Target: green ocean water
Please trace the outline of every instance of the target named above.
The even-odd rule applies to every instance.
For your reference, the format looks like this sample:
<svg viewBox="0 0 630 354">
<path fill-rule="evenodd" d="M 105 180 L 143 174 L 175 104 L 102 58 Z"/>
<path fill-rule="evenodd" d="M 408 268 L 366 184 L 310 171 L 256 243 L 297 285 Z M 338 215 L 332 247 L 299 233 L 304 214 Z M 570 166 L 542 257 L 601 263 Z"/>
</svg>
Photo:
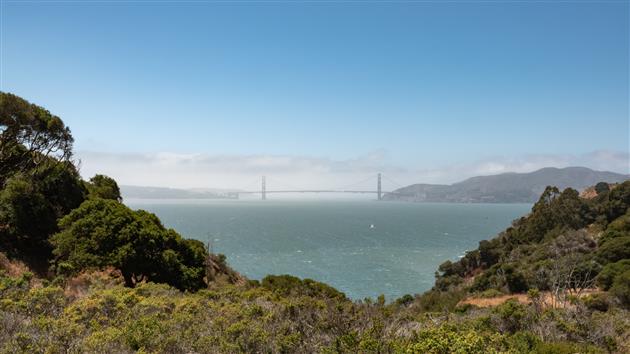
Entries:
<svg viewBox="0 0 630 354">
<path fill-rule="evenodd" d="M 167 227 L 173 228 L 186 237 L 210 241 L 213 252 L 225 254 L 231 266 L 251 279 L 260 279 L 268 274 L 288 274 L 325 282 L 337 288 L 353 299 L 373 298 L 381 294 L 392 300 L 403 295 L 424 292 L 432 286 L 436 269 L 445 260 L 457 260 L 466 250 L 475 249 L 480 240 L 491 238 L 517 218 L 527 213 L 532 206 L 528 204 L 469 204 L 381 202 L 362 200 L 202 200 L 130 200 L 125 203 L 135 209 L 143 209 L 156 213 Z"/>
</svg>

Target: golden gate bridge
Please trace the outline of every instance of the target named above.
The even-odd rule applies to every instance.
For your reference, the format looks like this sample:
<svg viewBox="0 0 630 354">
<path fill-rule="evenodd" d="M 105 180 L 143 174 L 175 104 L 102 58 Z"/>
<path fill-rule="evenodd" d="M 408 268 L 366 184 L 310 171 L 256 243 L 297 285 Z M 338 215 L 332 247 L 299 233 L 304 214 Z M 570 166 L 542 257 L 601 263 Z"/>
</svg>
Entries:
<svg viewBox="0 0 630 354">
<path fill-rule="evenodd" d="M 383 196 L 387 194 L 393 194 L 402 195 L 403 193 L 392 191 L 383 191 L 382 186 L 382 174 L 378 173 L 376 176 L 376 190 L 356 189 L 349 189 L 345 188 L 337 189 L 274 189 L 267 189 L 267 177 L 262 175 L 261 184 L 261 189 L 254 191 L 234 191 L 234 193 L 238 195 L 243 194 L 261 194 L 261 200 L 267 200 L 267 194 L 290 193 L 342 193 L 365 194 L 376 194 L 378 200 L 382 200 Z M 388 180 L 401 186 L 401 185 L 387 177 Z"/>
</svg>

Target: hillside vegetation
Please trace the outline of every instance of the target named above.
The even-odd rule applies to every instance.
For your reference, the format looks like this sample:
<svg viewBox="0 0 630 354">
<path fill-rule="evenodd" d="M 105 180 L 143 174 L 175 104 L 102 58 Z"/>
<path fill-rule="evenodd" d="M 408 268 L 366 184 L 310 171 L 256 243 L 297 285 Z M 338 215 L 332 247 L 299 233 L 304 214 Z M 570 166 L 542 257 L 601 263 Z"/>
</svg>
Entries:
<svg viewBox="0 0 630 354">
<path fill-rule="evenodd" d="M 593 198 L 581 198 L 574 189 L 546 188 L 530 212 L 492 240 L 482 242 L 458 262 L 444 262 L 437 271 L 434 289 L 422 295 L 408 295 L 388 303 L 383 296 L 354 302 L 334 288 L 316 281 L 285 275 L 270 275 L 259 281 L 247 280 L 229 267 L 224 256 L 211 254 L 200 242 L 184 238 L 175 231 L 164 227 L 156 216 L 143 210 L 135 211 L 122 204 L 117 182 L 101 174 L 82 181 L 72 160 L 72 135 L 60 118 L 12 94 L 0 93 L 0 304 L 0 352 L 21 353 L 413 353 L 630 353 L 630 180 L 615 186 L 597 184 Z M 473 299 L 492 299 L 487 307 L 475 306 Z"/>
</svg>

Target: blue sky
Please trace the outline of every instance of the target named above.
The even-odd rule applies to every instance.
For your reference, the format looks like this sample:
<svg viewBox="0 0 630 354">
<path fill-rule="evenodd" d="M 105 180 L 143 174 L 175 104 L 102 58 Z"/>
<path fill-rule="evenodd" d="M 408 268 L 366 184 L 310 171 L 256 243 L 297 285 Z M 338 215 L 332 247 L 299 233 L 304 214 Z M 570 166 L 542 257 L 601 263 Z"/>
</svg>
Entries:
<svg viewBox="0 0 630 354">
<path fill-rule="evenodd" d="M 17 94 L 60 115 L 73 131 L 85 174 L 100 171 L 116 176 L 122 183 L 206 187 L 238 183 L 258 174 L 285 173 L 287 178 L 308 184 L 310 175 L 330 175 L 330 184 L 381 169 L 404 182 L 452 182 L 470 175 L 578 164 L 628 173 L 629 137 L 629 1 L 571 2 L 367 2 L 130 2 L 1 1 L 1 89 Z"/>
</svg>

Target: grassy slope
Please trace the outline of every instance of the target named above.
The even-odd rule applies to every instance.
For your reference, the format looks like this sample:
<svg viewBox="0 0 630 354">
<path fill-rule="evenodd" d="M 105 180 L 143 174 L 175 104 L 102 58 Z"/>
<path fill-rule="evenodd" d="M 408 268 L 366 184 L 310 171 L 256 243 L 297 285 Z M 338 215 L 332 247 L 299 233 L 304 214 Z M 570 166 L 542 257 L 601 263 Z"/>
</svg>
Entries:
<svg viewBox="0 0 630 354">
<path fill-rule="evenodd" d="M 520 352 L 550 350 L 554 352 L 601 352 L 607 346 L 622 350 L 627 349 L 619 339 L 628 337 L 629 320 L 626 311 L 616 310 L 603 315 L 597 312 L 561 311 L 538 313 L 532 308 L 510 303 L 494 309 L 480 309 L 459 313 L 422 313 L 414 304 L 354 303 L 342 298 L 331 298 L 322 293 L 306 295 L 258 286 L 224 285 L 190 294 L 159 284 L 142 284 L 135 288 L 125 288 L 120 280 L 104 272 L 84 275 L 82 279 L 69 281 L 74 287 L 44 283 L 31 278 L 29 272 L 18 276 L 4 276 L 0 278 L 1 305 L 0 310 L 0 349 L 4 352 L 75 352 L 122 353 L 137 351 L 150 352 L 195 352 L 206 353 L 229 352 L 296 352 L 402 352 L 433 353 L 460 352 L 465 353 Z M 602 332 L 595 335 L 594 328 Z"/>
</svg>

